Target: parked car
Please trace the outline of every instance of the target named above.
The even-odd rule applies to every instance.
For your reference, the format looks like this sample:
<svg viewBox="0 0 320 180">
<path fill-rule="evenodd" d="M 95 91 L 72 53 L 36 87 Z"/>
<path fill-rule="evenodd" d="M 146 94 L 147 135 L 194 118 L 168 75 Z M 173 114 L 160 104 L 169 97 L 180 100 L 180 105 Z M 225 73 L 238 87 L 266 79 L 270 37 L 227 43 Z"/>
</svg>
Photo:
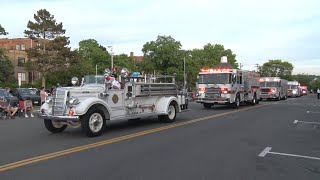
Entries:
<svg viewBox="0 0 320 180">
<path fill-rule="evenodd" d="M 11 106 L 17 106 L 19 103 L 19 99 L 15 96 L 14 96 L 10 98 L 6 98 L 6 101 L 9 101 Z M 0 89 L 0 97 L 4 97 L 5 89 Z"/>
<path fill-rule="evenodd" d="M 41 101 L 40 94 L 39 90 L 35 88 L 17 88 L 12 90 L 12 94 L 13 96 L 17 96 L 20 101 L 23 101 L 27 98 L 25 97 L 30 97 L 30 98 L 33 103 L 33 105 L 41 106 L 39 105 L 41 105 Z"/>
</svg>

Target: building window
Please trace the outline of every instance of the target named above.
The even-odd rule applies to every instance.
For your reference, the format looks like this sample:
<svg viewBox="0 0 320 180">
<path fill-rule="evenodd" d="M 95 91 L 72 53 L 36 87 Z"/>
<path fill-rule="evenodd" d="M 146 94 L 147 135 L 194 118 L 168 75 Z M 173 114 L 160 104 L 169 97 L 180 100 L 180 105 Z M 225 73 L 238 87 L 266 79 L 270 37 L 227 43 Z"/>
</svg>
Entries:
<svg viewBox="0 0 320 180">
<path fill-rule="evenodd" d="M 23 51 L 25 50 L 25 44 L 16 44 L 16 50 Z"/>
<path fill-rule="evenodd" d="M 18 57 L 18 66 L 21 66 L 19 67 L 24 66 L 25 62 L 25 58 L 21 57 Z"/>
<path fill-rule="evenodd" d="M 21 77 L 21 81 L 26 81 L 26 74 L 24 73 L 18 73 L 18 80 L 20 76 Z"/>
</svg>

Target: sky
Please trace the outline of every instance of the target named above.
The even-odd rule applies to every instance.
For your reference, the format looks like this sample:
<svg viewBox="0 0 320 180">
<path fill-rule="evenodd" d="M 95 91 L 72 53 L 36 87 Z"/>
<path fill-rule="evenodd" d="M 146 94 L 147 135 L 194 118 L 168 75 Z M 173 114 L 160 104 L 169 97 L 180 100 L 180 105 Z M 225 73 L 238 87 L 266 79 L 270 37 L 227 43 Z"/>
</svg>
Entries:
<svg viewBox="0 0 320 180">
<path fill-rule="evenodd" d="M 0 16 L 0 24 L 10 33 L 5 37 L 10 38 L 24 37 L 24 31 L 29 20 L 34 21 L 33 16 L 38 9 L 46 9 L 55 16 L 56 22 L 62 22 L 67 34 L 70 39 L 72 48 L 77 48 L 80 41 L 86 39 L 94 39 L 104 46 L 112 46 L 115 54 L 134 52 L 135 55 L 142 55 L 142 47 L 147 42 L 156 40 L 159 35 L 172 36 L 175 40 L 180 41 L 184 50 L 200 49 L 207 43 L 224 45 L 225 49 L 231 49 L 237 56 L 237 61 L 243 65 L 242 69 L 253 70 L 255 64 L 261 65 L 271 59 L 280 59 L 292 63 L 294 67 L 293 74 L 302 73 L 320 75 L 320 19 L 320 0 L 270 0 L 266 1 L 248 0 L 163 0 L 159 1 L 153 0 L 141 0 L 137 1 L 129 0 L 93 0 L 87 1 L 71 0 L 0 0 L 1 7 Z"/>
</svg>

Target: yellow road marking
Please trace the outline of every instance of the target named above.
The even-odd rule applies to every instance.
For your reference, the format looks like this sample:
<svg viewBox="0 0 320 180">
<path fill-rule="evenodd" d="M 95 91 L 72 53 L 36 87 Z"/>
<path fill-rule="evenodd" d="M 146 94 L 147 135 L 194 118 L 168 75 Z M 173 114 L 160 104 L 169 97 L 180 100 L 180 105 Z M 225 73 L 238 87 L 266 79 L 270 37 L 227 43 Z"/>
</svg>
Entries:
<svg viewBox="0 0 320 180">
<path fill-rule="evenodd" d="M 7 164 L 0 166 L 0 172 L 16 168 L 27 165 L 46 160 L 65 155 L 85 150 L 105 145 L 137 137 L 157 132 L 173 128 L 190 124 L 210 119 L 224 116 L 235 113 L 267 105 L 266 103 L 265 105 L 261 105 L 242 109 L 229 112 L 222 113 L 205 117 L 199 118 L 192 120 L 187 121 L 161 127 L 143 131 L 127 135 L 122 136 L 115 138 L 85 145 L 72 148 L 55 152 L 35 157 L 15 162 Z"/>
</svg>

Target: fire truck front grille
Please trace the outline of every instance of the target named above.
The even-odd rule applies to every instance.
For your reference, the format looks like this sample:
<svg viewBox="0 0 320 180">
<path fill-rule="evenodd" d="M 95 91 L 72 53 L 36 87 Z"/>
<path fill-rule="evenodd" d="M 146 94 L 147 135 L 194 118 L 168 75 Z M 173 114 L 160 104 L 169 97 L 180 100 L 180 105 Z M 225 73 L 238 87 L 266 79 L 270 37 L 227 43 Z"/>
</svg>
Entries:
<svg viewBox="0 0 320 180">
<path fill-rule="evenodd" d="M 270 91 L 270 89 L 268 88 L 266 89 L 261 89 L 261 92 L 266 93 Z"/>
<path fill-rule="evenodd" d="M 220 88 L 207 88 L 206 93 L 207 95 L 212 94 L 220 94 Z"/>
<path fill-rule="evenodd" d="M 53 96 L 52 103 L 53 101 L 52 111 L 52 115 L 64 115 L 66 107 L 66 90 L 61 89 L 57 89 L 54 95 Z"/>
</svg>

